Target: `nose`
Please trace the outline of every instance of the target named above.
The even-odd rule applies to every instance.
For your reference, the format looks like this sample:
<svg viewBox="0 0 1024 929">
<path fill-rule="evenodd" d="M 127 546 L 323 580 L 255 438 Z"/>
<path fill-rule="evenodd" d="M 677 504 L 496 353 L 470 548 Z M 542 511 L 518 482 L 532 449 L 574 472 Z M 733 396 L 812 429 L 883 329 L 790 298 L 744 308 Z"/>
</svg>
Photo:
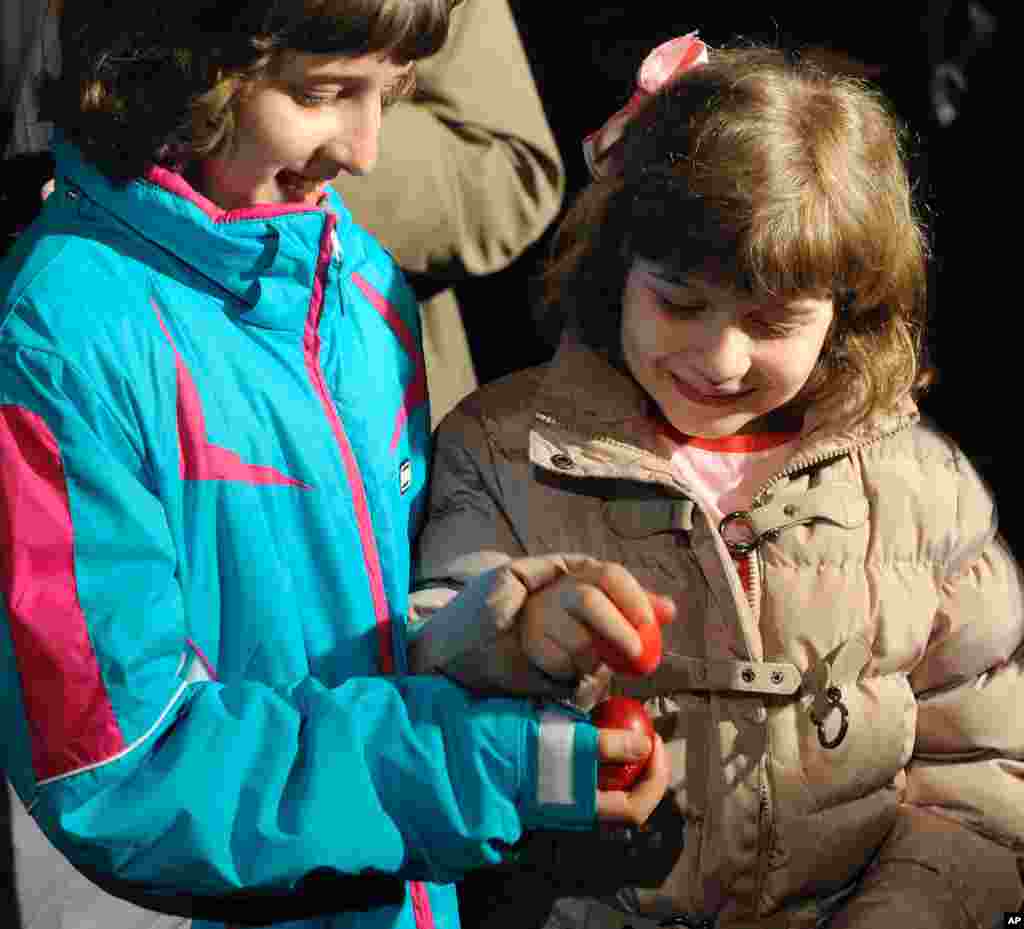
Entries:
<svg viewBox="0 0 1024 929">
<path fill-rule="evenodd" d="M 723 319 L 710 316 L 702 326 L 693 346 L 694 350 L 693 361 L 695 372 L 707 382 L 704 386 L 710 389 L 716 389 L 739 382 L 747 373 L 751 364 L 751 349 L 749 336 L 730 319 Z"/>
<path fill-rule="evenodd" d="M 338 166 L 338 170 L 354 175 L 365 175 L 371 171 L 378 159 L 382 110 L 380 96 L 374 93 L 367 93 L 354 102 L 352 107 L 340 113 L 332 137 L 326 147 L 325 156 Z"/>
</svg>

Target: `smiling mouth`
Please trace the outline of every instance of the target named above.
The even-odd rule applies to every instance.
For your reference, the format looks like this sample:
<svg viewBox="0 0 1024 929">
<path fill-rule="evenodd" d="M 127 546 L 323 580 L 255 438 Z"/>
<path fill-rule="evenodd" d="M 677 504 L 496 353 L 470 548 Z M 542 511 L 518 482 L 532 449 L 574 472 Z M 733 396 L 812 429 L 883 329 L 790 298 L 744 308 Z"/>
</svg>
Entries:
<svg viewBox="0 0 1024 929">
<path fill-rule="evenodd" d="M 278 185 L 288 201 L 297 202 L 317 203 L 322 195 L 328 181 L 323 179 L 310 179 L 286 169 L 278 173 L 277 178 Z"/>
<path fill-rule="evenodd" d="M 675 388 L 687 399 L 697 404 L 719 406 L 730 405 L 752 393 L 753 388 L 734 393 L 724 394 L 703 394 L 675 375 L 671 375 Z"/>
</svg>

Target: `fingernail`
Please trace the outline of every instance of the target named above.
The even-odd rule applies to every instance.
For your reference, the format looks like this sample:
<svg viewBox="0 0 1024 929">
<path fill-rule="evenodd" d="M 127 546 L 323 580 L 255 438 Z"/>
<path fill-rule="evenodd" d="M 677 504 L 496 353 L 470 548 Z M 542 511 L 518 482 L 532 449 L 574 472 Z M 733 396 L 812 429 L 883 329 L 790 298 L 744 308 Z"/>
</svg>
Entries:
<svg viewBox="0 0 1024 929">
<path fill-rule="evenodd" d="M 663 624 L 671 620 L 675 616 L 677 609 L 676 603 L 674 599 L 668 596 L 659 594 L 658 597 L 663 614 L 669 614 L 658 617 L 659 621 Z"/>
</svg>

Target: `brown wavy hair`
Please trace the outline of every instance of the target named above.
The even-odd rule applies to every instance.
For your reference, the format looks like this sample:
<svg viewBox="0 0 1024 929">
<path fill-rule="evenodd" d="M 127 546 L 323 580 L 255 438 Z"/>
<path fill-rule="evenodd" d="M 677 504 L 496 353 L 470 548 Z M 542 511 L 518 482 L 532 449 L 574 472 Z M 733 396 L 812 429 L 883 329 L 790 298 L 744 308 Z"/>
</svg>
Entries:
<svg viewBox="0 0 1024 929">
<path fill-rule="evenodd" d="M 882 97 L 863 82 L 827 73 L 768 47 L 711 50 L 710 63 L 687 73 L 652 97 L 634 117 L 622 138 L 623 173 L 592 183 L 577 199 L 555 235 L 552 258 L 543 274 L 543 305 L 574 330 L 579 338 L 621 366 L 621 300 L 625 279 L 635 256 L 663 264 L 683 273 L 714 268 L 744 292 L 757 296 L 831 295 L 837 310 L 818 362 L 795 405 L 829 404 L 831 423 L 856 424 L 874 410 L 891 407 L 903 394 L 921 392 L 936 376 L 925 355 L 927 239 L 914 207 L 905 162 L 905 136 Z"/>
<path fill-rule="evenodd" d="M 122 183 L 142 175 L 151 164 L 175 166 L 212 155 L 230 142 L 235 126 L 235 105 L 246 88 L 264 76 L 273 75 L 290 52 L 355 56 L 386 52 L 402 65 L 438 52 L 447 37 L 450 13 L 460 0 L 174 0 L 155 9 L 135 0 L 95 0 L 89 3 L 69 4 L 61 20 L 62 76 L 43 88 L 45 112 L 84 155 L 114 181 Z M 412 78 L 399 92 L 411 91 Z"/>
</svg>

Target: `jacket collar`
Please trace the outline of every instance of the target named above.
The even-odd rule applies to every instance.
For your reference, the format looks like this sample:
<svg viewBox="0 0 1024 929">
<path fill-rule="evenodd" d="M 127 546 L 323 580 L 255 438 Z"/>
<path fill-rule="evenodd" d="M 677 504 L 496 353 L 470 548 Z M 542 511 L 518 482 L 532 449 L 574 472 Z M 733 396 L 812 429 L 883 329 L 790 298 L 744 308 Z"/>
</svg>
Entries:
<svg viewBox="0 0 1024 929">
<path fill-rule="evenodd" d="M 161 167 L 152 167 L 144 177 L 117 187 L 82 157 L 76 147 L 58 138 L 53 146 L 57 165 L 57 194 L 63 186 L 76 190 L 120 222 L 250 307 L 243 315 L 252 323 L 273 328 L 291 328 L 305 318 L 318 259 L 344 256 L 345 264 L 358 263 L 365 257 L 357 237 L 348 236 L 353 220 L 331 187 L 319 206 L 281 204 L 224 211 L 193 188 L 182 175 Z M 287 307 L 302 311 L 293 319 L 288 319 Z"/>
<path fill-rule="evenodd" d="M 570 335 L 565 337 L 542 377 L 536 396 L 533 450 L 534 458 L 545 443 L 549 453 L 540 456 L 547 460 L 572 441 L 573 458 L 605 463 L 596 470 L 604 473 L 613 463 L 597 446 L 605 448 L 623 445 L 646 452 L 641 463 L 627 455 L 614 456 L 620 464 L 628 461 L 630 469 L 641 464 L 642 470 L 650 472 L 648 479 L 671 475 L 664 446 L 653 423 L 649 398 L 636 381 L 609 363 L 601 354 L 581 344 Z M 854 447 L 870 443 L 919 419 L 916 403 L 908 394 L 900 400 L 894 410 L 873 415 L 854 427 L 835 428 L 830 425 L 824 412 L 813 408 L 806 414 L 799 444 L 794 450 L 791 462 L 823 460 L 840 455 Z"/>
</svg>

